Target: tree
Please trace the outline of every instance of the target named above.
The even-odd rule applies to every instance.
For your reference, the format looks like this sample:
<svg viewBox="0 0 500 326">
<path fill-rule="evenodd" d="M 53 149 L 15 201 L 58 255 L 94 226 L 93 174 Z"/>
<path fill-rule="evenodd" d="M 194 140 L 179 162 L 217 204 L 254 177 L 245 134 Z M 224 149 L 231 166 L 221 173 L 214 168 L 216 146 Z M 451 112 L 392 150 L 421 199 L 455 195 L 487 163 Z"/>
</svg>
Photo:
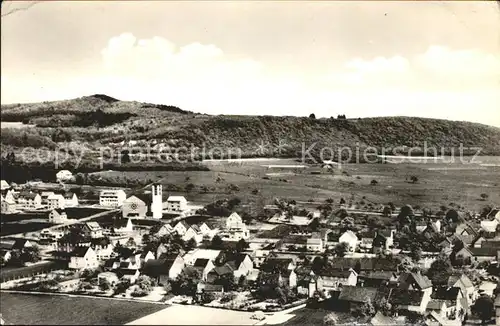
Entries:
<svg viewBox="0 0 500 326">
<path fill-rule="evenodd" d="M 494 302 L 492 298 L 487 295 L 483 295 L 479 297 L 471 308 L 473 314 L 480 318 L 482 322 L 482 324 L 485 324 L 492 319 L 495 315 L 495 311 Z"/>
<path fill-rule="evenodd" d="M 313 114 L 312 112 L 309 116 L 310 119 L 316 119 L 314 112 Z"/>
<path fill-rule="evenodd" d="M 416 242 L 412 242 L 410 245 L 410 252 L 409 257 L 414 261 L 412 262 L 418 263 L 422 257 L 422 251 L 420 243 Z"/>
<path fill-rule="evenodd" d="M 222 239 L 219 235 L 216 235 L 212 238 L 210 247 L 213 249 L 222 249 L 224 245 L 224 243 Z"/>
<path fill-rule="evenodd" d="M 184 269 L 171 284 L 172 288 L 172 292 L 177 295 L 181 295 L 194 296 L 197 290 L 197 285 L 201 278 L 197 270 L 190 270 L 189 275 L 186 271 L 186 269 Z"/>
<path fill-rule="evenodd" d="M 417 183 L 419 180 L 417 176 L 413 175 L 410 177 L 411 182 L 413 183 Z"/>
<path fill-rule="evenodd" d="M 337 325 L 338 321 L 338 319 L 335 313 L 330 313 L 324 317 L 323 320 L 323 325 L 326 326 L 333 326 Z"/>
<path fill-rule="evenodd" d="M 192 238 L 188 240 L 185 245 L 185 250 L 188 251 L 192 250 L 192 249 L 196 248 L 197 244 L 196 240 L 193 238 Z"/>
<path fill-rule="evenodd" d="M 129 238 L 125 245 L 126 247 L 133 248 L 137 247 L 137 245 L 133 237 L 129 237 Z"/>
<path fill-rule="evenodd" d="M 372 180 L 371 180 L 370 184 L 373 185 L 377 185 L 378 183 L 378 181 L 374 179 Z"/>
<path fill-rule="evenodd" d="M 185 190 L 188 194 L 189 193 L 193 190 L 194 190 L 195 186 L 193 183 L 189 183 L 185 186 Z"/>
<path fill-rule="evenodd" d="M 103 291 L 108 291 L 111 287 L 111 285 L 109 281 L 105 278 L 101 280 L 99 284 L 99 288 Z"/>
<path fill-rule="evenodd" d="M 436 286 L 443 285 L 447 285 L 448 278 L 451 272 L 451 263 L 446 255 L 440 255 L 431 265 L 427 272 L 427 275 L 432 282 Z"/>
<path fill-rule="evenodd" d="M 130 162 L 130 157 L 129 152 L 128 150 L 125 150 L 121 151 L 121 163 L 125 164 Z"/>
<path fill-rule="evenodd" d="M 337 244 L 334 249 L 335 254 L 339 257 L 344 257 L 347 253 L 349 250 L 349 244 L 345 242 L 340 242 L 342 243 Z"/>
<path fill-rule="evenodd" d="M 247 288 L 248 284 L 248 283 L 247 279 L 245 275 L 241 275 L 238 280 L 238 288 L 241 290 L 245 290 Z"/>
<path fill-rule="evenodd" d="M 237 242 L 236 247 L 236 251 L 238 252 L 242 252 L 248 248 L 249 248 L 249 244 L 247 243 L 245 239 L 241 239 Z"/>
<path fill-rule="evenodd" d="M 346 202 L 344 198 L 341 198 L 340 201 L 340 205 L 344 205 Z"/>
<path fill-rule="evenodd" d="M 151 278 L 149 276 L 145 275 L 140 275 L 142 276 L 139 276 L 136 282 L 136 283 L 138 286 L 140 288 L 145 291 L 149 292 L 151 291 L 153 287 L 153 283 Z"/>
<path fill-rule="evenodd" d="M 390 217 L 392 214 L 392 209 L 388 206 L 384 206 L 382 213 L 383 216 L 386 217 Z"/>
<path fill-rule="evenodd" d="M 220 285 L 222 285 L 224 289 L 224 291 L 229 292 L 227 291 L 232 291 L 236 289 L 236 286 L 234 278 L 234 274 L 231 272 L 232 273 L 227 273 L 219 276 L 215 281 L 214 283 Z"/>
<path fill-rule="evenodd" d="M 23 262 L 32 262 L 30 263 L 36 262 L 40 260 L 40 250 L 38 246 L 35 245 L 31 247 L 24 248 L 21 253 L 20 258 Z"/>
<path fill-rule="evenodd" d="M 481 199 L 484 201 L 489 198 L 489 195 L 485 193 L 481 193 L 483 194 L 480 194 Z"/>
</svg>

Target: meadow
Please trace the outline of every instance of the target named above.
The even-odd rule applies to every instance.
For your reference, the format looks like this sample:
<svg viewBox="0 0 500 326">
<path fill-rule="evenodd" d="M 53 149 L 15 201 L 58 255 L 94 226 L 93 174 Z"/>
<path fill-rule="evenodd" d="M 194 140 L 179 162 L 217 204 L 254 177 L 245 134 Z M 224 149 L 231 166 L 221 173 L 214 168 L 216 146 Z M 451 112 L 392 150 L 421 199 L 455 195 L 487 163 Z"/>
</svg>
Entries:
<svg viewBox="0 0 500 326">
<path fill-rule="evenodd" d="M 94 298 L 58 296 L 50 295 L 38 295 L 11 293 L 2 292 L 0 296 L 0 301 L 2 309 L 2 316 L 5 320 L 7 324 L 16 325 L 122 325 L 165 308 L 164 305 L 135 301 L 135 302 Z"/>
<path fill-rule="evenodd" d="M 330 198 L 337 202 L 342 198 L 360 203 L 385 204 L 392 201 L 397 206 L 407 204 L 439 210 L 440 206 L 452 204 L 478 211 L 487 205 L 500 206 L 500 166 L 482 166 L 478 164 L 410 163 L 396 164 L 343 164 L 340 169 L 328 171 L 317 166 L 310 166 L 306 169 L 285 169 L 287 174 L 272 175 L 278 170 L 264 166 L 270 164 L 278 164 L 275 159 L 266 163 L 261 161 L 248 161 L 241 163 L 223 161 L 207 164 L 211 171 L 136 171 L 122 172 L 114 171 L 98 172 L 102 177 L 116 177 L 140 179 L 145 183 L 152 180 L 162 182 L 165 199 L 170 195 L 182 195 L 196 204 L 206 204 L 220 199 L 236 197 L 242 199 L 242 206 L 259 208 L 272 203 L 274 198 L 285 198 L 314 206 Z M 283 160 L 284 164 L 298 164 L 293 160 Z M 481 194 L 487 194 L 487 199 L 481 199 Z M 412 176 L 418 177 L 416 182 L 411 181 Z"/>
</svg>

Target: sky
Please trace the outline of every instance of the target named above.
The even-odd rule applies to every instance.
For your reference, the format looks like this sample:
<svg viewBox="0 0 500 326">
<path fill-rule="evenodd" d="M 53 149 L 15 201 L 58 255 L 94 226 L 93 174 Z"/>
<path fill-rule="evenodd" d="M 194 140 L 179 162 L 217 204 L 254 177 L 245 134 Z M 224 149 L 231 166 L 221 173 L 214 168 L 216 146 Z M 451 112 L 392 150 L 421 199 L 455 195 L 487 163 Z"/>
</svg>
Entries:
<svg viewBox="0 0 500 326">
<path fill-rule="evenodd" d="M 1 24 L 1 104 L 69 99 L 94 94 L 105 94 L 120 99 L 175 105 L 185 110 L 213 114 L 285 115 L 328 117 L 346 113 L 346 117 L 413 116 L 473 121 L 500 127 L 500 5 L 492 1 L 147 1 L 3 1 Z"/>
</svg>

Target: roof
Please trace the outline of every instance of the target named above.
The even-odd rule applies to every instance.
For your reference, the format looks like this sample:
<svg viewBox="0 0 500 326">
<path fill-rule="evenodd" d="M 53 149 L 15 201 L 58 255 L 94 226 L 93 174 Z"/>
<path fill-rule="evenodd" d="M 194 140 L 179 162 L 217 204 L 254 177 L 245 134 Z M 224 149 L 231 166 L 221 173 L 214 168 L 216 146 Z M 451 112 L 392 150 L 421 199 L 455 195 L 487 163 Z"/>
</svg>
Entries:
<svg viewBox="0 0 500 326">
<path fill-rule="evenodd" d="M 199 258 L 197 259 L 196 260 L 193 265 L 195 267 L 201 267 L 205 268 L 209 262 L 210 261 L 209 259 Z"/>
<path fill-rule="evenodd" d="M 268 272 L 279 271 L 283 272 L 287 270 L 289 265 L 289 264 L 294 262 L 292 258 L 286 258 L 268 257 L 261 266 L 261 270 Z"/>
<path fill-rule="evenodd" d="M 75 194 L 72 192 L 65 192 L 67 193 L 63 193 L 65 194 L 63 195 L 65 199 L 72 199 Z"/>
<path fill-rule="evenodd" d="M 449 286 L 447 287 L 452 287 L 459 282 L 466 288 L 474 287 L 474 286 L 469 278 L 464 274 L 453 274 L 449 276 L 447 285 Z"/>
<path fill-rule="evenodd" d="M 48 197 L 55 194 L 54 192 L 50 191 L 42 191 L 41 196 L 42 197 Z"/>
<path fill-rule="evenodd" d="M 29 240 L 23 239 L 16 239 L 12 247 L 12 249 L 23 249 L 28 241 Z"/>
<path fill-rule="evenodd" d="M 449 307 L 453 305 L 453 302 L 449 300 L 431 299 L 428 304 L 426 309 L 431 310 L 439 310 L 442 308 L 443 304 L 447 307 Z"/>
<path fill-rule="evenodd" d="M 144 265 L 144 269 L 145 273 L 151 276 L 169 275 L 169 272 L 175 261 L 177 257 L 177 255 L 171 255 L 161 259 L 153 259 L 146 261 Z"/>
<path fill-rule="evenodd" d="M 98 230 L 102 229 L 100 225 L 96 222 L 86 222 L 85 225 L 91 230 Z"/>
<path fill-rule="evenodd" d="M 64 198 L 65 197 L 60 194 L 52 194 L 48 196 L 47 199 L 48 200 L 60 200 L 61 198 L 64 199 Z"/>
<path fill-rule="evenodd" d="M 59 214 L 67 213 L 65 211 L 65 209 L 61 208 L 56 208 L 58 209 L 53 209 L 52 212 L 57 212 Z"/>
<path fill-rule="evenodd" d="M 0 248 L 3 249 L 11 250 L 13 248 L 14 242 L 14 241 L 4 241 L 0 242 Z"/>
<path fill-rule="evenodd" d="M 122 268 L 120 268 L 119 271 L 120 274 L 125 275 L 134 275 L 140 271 L 136 269 Z"/>
<path fill-rule="evenodd" d="M 360 270 L 365 270 L 373 271 L 377 270 L 392 271 L 396 271 L 399 264 L 401 260 L 395 257 L 393 258 L 388 258 L 368 257 L 358 258 L 338 257 L 334 257 L 329 259 L 330 264 L 330 268 L 335 269 L 344 269 L 355 268 L 359 261 Z"/>
<path fill-rule="evenodd" d="M 482 247 L 478 248 L 470 247 L 469 250 L 472 254 L 474 256 L 495 256 L 496 258 L 498 248 L 486 247 Z"/>
<path fill-rule="evenodd" d="M 18 196 L 18 198 L 33 199 L 39 194 L 37 193 L 25 191 L 21 191 Z"/>
<path fill-rule="evenodd" d="M 134 202 L 146 205 L 146 202 L 138 197 L 138 196 L 133 195 L 125 199 L 124 203 L 127 203 Z"/>
<path fill-rule="evenodd" d="M 421 304 L 424 294 L 424 292 L 416 290 L 410 290 L 398 289 L 390 289 L 389 300 L 390 303 L 398 305 L 407 305 L 418 306 Z"/>
<path fill-rule="evenodd" d="M 75 247 L 73 251 L 72 251 L 70 255 L 74 257 L 84 257 L 89 249 L 90 249 L 90 247 L 84 246 L 78 246 L 76 247 Z"/>
<path fill-rule="evenodd" d="M 229 264 L 225 264 L 222 266 L 218 266 L 211 270 L 213 271 L 210 272 L 213 272 L 220 276 L 223 275 L 228 274 L 232 274 L 234 270 L 233 269 Z"/>
<path fill-rule="evenodd" d="M 358 276 L 359 278 L 368 279 L 385 280 L 389 280 L 394 276 L 394 272 L 390 271 L 361 271 Z"/>
<path fill-rule="evenodd" d="M 183 196 L 169 196 L 167 200 L 167 202 L 172 201 L 187 201 L 185 197 Z"/>
<path fill-rule="evenodd" d="M 369 300 L 374 301 L 376 297 L 378 292 L 378 288 L 367 287 L 347 286 L 343 286 L 341 292 L 339 296 L 339 300 L 363 303 Z"/>
<path fill-rule="evenodd" d="M 319 272 L 319 277 L 320 275 L 323 279 L 332 278 L 348 278 L 351 274 L 354 271 L 352 270 L 334 270 L 324 269 Z"/>
<path fill-rule="evenodd" d="M 419 290 L 423 290 L 432 287 L 432 283 L 427 276 L 423 275 L 419 273 L 402 273 L 399 278 L 398 281 L 400 284 L 400 288 L 403 289 L 408 289 L 410 285 L 412 285 L 416 284 L 419 288 Z"/>
</svg>

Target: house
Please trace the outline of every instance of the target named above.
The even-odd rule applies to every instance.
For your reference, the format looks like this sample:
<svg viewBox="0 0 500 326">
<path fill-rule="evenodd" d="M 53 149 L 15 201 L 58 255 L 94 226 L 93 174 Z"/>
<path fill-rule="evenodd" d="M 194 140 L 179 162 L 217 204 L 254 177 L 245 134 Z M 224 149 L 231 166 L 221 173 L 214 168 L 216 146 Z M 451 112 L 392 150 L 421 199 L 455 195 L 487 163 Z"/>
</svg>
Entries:
<svg viewBox="0 0 500 326">
<path fill-rule="evenodd" d="M 190 226 L 183 220 L 180 220 L 173 228 L 173 229 L 178 235 L 182 236 L 186 233 Z"/>
<path fill-rule="evenodd" d="M 489 220 L 485 220 L 481 221 L 480 225 L 482 230 L 488 233 L 496 233 L 497 226 L 498 226 L 500 222 L 498 220 L 494 219 L 490 221 Z"/>
<path fill-rule="evenodd" d="M 169 196 L 166 202 L 166 210 L 170 212 L 177 212 L 179 213 L 184 211 L 187 207 L 187 200 L 182 196 Z"/>
<path fill-rule="evenodd" d="M 148 209 L 146 203 L 142 200 L 135 196 L 132 196 L 123 201 L 122 208 L 122 218 L 126 218 L 145 219 Z"/>
<path fill-rule="evenodd" d="M 76 194 L 71 192 L 68 192 L 63 195 L 63 196 L 65 200 L 65 207 L 77 207 L 79 204 L 78 198 Z"/>
<path fill-rule="evenodd" d="M 46 191 L 41 193 L 42 206 L 47 206 L 48 204 L 48 198 L 51 196 L 55 195 L 55 193 L 51 191 Z"/>
<path fill-rule="evenodd" d="M 68 266 L 69 269 L 79 269 L 77 270 L 86 269 L 93 269 L 97 268 L 99 264 L 98 261 L 97 256 L 95 252 L 92 248 L 84 246 L 77 246 L 70 254 L 70 260 Z"/>
<path fill-rule="evenodd" d="M 40 195 L 41 194 L 30 192 L 20 192 L 17 199 L 17 202 L 20 207 L 26 209 L 38 209 L 42 207 L 42 199 Z"/>
<path fill-rule="evenodd" d="M 131 283 L 129 284 L 133 284 L 136 282 L 140 275 L 140 271 L 137 269 L 131 269 L 123 268 L 119 268 L 116 272 L 118 276 L 122 279 L 127 280 Z"/>
<path fill-rule="evenodd" d="M 182 237 L 185 242 L 189 241 L 193 238 L 197 245 L 198 244 L 202 242 L 204 236 L 199 227 L 195 224 L 192 224 L 184 234 L 183 237 Z"/>
<path fill-rule="evenodd" d="M 352 311 L 363 305 L 369 301 L 373 303 L 377 301 L 378 289 L 370 287 L 348 286 L 342 286 L 338 299 L 342 305 Z"/>
<path fill-rule="evenodd" d="M 12 250 L 22 250 L 26 248 L 31 248 L 35 245 L 33 243 L 28 240 L 24 239 L 16 239 L 13 244 L 12 246 Z"/>
<path fill-rule="evenodd" d="M 398 271 L 398 266 L 401 262 L 401 259 L 396 257 L 385 258 L 375 257 L 350 258 L 348 257 L 333 257 L 328 259 L 330 264 L 329 268 L 335 270 L 345 270 L 351 268 L 357 271 Z"/>
<path fill-rule="evenodd" d="M 97 257 L 99 261 L 108 261 L 108 260 L 113 258 L 117 255 L 114 251 L 114 245 L 108 241 L 107 240 L 106 238 L 97 238 L 91 240 L 91 247 L 96 253 Z"/>
<path fill-rule="evenodd" d="M 72 173 L 70 171 L 66 170 L 62 170 L 58 172 L 57 172 L 56 176 L 56 180 L 59 182 L 65 182 L 70 181 L 73 177 Z"/>
<path fill-rule="evenodd" d="M 454 302 L 449 300 L 431 299 L 427 305 L 426 310 L 429 313 L 434 312 L 442 318 L 445 319 L 449 319 L 454 318 L 454 310 L 455 306 L 456 306 Z"/>
<path fill-rule="evenodd" d="M 348 244 L 349 251 L 353 252 L 356 250 L 359 240 L 355 233 L 353 231 L 349 230 L 346 230 L 339 238 L 339 243 L 343 243 L 344 242 Z"/>
<path fill-rule="evenodd" d="M 270 250 L 255 250 L 253 256 L 253 262 L 255 267 L 258 268 L 261 266 L 269 255 L 270 254 Z"/>
<path fill-rule="evenodd" d="M 260 267 L 261 270 L 267 272 L 281 271 L 288 270 L 293 270 L 295 269 L 297 265 L 294 259 L 292 258 L 284 258 L 272 257 L 268 257 Z"/>
<path fill-rule="evenodd" d="M 311 251 L 320 252 L 324 250 L 324 246 L 323 239 L 321 236 L 321 233 L 317 232 L 313 232 L 312 236 L 311 237 L 307 239 L 307 243 L 306 244 L 307 250 Z"/>
<path fill-rule="evenodd" d="M 497 248 L 485 247 L 477 248 L 472 247 L 468 248 L 473 257 L 472 260 L 478 262 L 488 261 L 492 261 L 496 260 L 497 254 Z"/>
<path fill-rule="evenodd" d="M 48 218 L 49 223 L 54 223 L 56 224 L 63 223 L 67 222 L 68 218 L 65 210 L 60 208 L 56 209 L 54 209 L 49 213 Z"/>
<path fill-rule="evenodd" d="M 474 239 L 478 236 L 478 232 L 471 226 L 467 223 L 461 223 L 456 227 L 455 234 L 456 235 L 460 236 L 464 243 L 468 245 L 472 243 Z"/>
<path fill-rule="evenodd" d="M 11 214 L 17 212 L 16 207 L 16 203 L 14 199 L 9 198 L 8 199 L 6 195 L 6 198 L 2 198 L 0 202 L 0 210 L 2 214 Z"/>
<path fill-rule="evenodd" d="M 47 197 L 47 207 L 49 210 L 56 209 L 64 209 L 65 207 L 65 197 L 60 194 L 53 194 Z"/>
<path fill-rule="evenodd" d="M 99 273 L 97 277 L 98 285 L 101 285 L 102 283 L 107 281 L 109 285 L 110 284 L 113 288 L 116 284 L 118 284 L 120 280 L 119 279 L 116 273 L 112 272 L 101 272 L 103 273 Z"/>
<path fill-rule="evenodd" d="M 120 190 L 103 190 L 100 192 L 99 199 L 99 204 L 100 206 L 111 207 L 121 207 L 126 199 L 126 194 L 124 190 L 118 189 Z"/>
<path fill-rule="evenodd" d="M 156 259 L 152 259 L 145 262 L 143 269 L 143 273 L 157 280 L 161 284 L 166 284 L 170 280 L 174 280 L 181 273 L 185 266 L 184 259 L 179 255 L 169 255 L 164 258 Z"/>
<path fill-rule="evenodd" d="M 250 235 L 249 229 L 248 231 L 246 224 L 243 222 L 241 217 L 234 211 L 226 220 L 226 229 L 221 234 L 222 238 L 228 241 L 238 241 L 242 239 L 247 239 Z"/>
<path fill-rule="evenodd" d="M 235 279 L 238 280 L 242 276 L 248 276 L 251 271 L 253 270 L 254 266 L 253 262 L 249 255 L 244 253 L 229 253 L 221 252 L 221 253 L 215 260 L 215 261 L 224 263 L 231 268 L 233 274 Z"/>
<path fill-rule="evenodd" d="M 197 248 L 191 251 L 190 251 L 183 256 L 183 257 L 187 266 L 193 266 L 196 260 L 199 259 L 215 260 L 220 254 L 222 250 L 207 249 L 203 249 Z"/>
<path fill-rule="evenodd" d="M 437 287 L 432 295 L 432 300 L 442 300 L 451 302 L 447 306 L 447 314 L 450 319 L 454 317 L 455 321 L 456 320 L 462 319 L 466 312 L 469 311 L 472 302 L 462 291 L 460 287 L 448 287 Z M 438 313 L 435 314 L 439 315 Z"/>
<path fill-rule="evenodd" d="M 410 290 L 425 291 L 430 289 L 432 293 L 432 283 L 427 276 L 423 275 L 419 272 L 409 272 L 407 273 L 401 273 L 397 280 L 398 288 L 405 290 Z"/>
<path fill-rule="evenodd" d="M 113 264 L 112 269 L 123 269 L 136 270 L 141 269 L 142 265 L 141 252 L 131 252 L 128 254 L 120 257 L 116 260 L 115 260 Z"/>
<path fill-rule="evenodd" d="M 470 303 L 476 300 L 478 296 L 478 294 L 472 282 L 465 274 L 461 273 L 455 273 L 450 275 L 448 279 L 448 288 L 459 288 L 464 295 L 466 297 L 470 299 Z"/>
<path fill-rule="evenodd" d="M 234 279 L 233 269 L 230 265 L 226 263 L 226 264 L 219 266 L 214 266 L 207 274 L 207 275 L 206 279 L 207 283 L 213 284 L 221 277 L 228 275 Z"/>
<path fill-rule="evenodd" d="M 155 235 L 158 237 L 160 237 L 171 234 L 174 232 L 174 228 L 169 224 L 163 224 L 156 233 Z"/>
<path fill-rule="evenodd" d="M 392 271 L 360 271 L 358 278 L 358 283 L 360 286 L 377 287 L 397 282 L 398 277 L 396 273 Z"/>
<path fill-rule="evenodd" d="M 133 232 L 134 228 L 134 223 L 133 225 L 132 219 L 128 218 L 129 219 L 125 219 L 121 218 L 123 219 L 118 219 L 114 221 L 114 224 L 112 229 L 113 233 L 118 234 L 125 234 Z"/>
<path fill-rule="evenodd" d="M 150 251 L 143 251 L 140 255 L 141 266 L 143 266 L 147 261 L 155 259 L 155 258 L 154 254 Z"/>
<path fill-rule="evenodd" d="M 163 216 L 162 192 L 162 185 L 158 183 L 154 183 L 152 186 L 151 191 L 151 208 L 152 218 L 158 220 L 162 218 Z"/>
<path fill-rule="evenodd" d="M 10 186 L 7 181 L 3 180 L 1 180 L 0 183 L 0 190 L 3 191 L 10 189 Z"/>
<path fill-rule="evenodd" d="M 204 258 L 197 258 L 192 267 L 198 271 L 202 277 L 202 280 L 206 281 L 207 279 L 208 274 L 215 266 L 212 260 Z"/>
<path fill-rule="evenodd" d="M 494 210 L 493 208 L 487 216 L 488 221 L 489 220 L 493 220 L 494 219 L 500 222 L 500 210 L 499 208 L 495 208 Z"/>
<path fill-rule="evenodd" d="M 428 295 L 424 292 L 418 290 L 414 290 L 397 288 L 382 288 L 382 293 L 387 299 L 390 304 L 396 307 L 400 310 L 404 310 L 414 312 L 421 314 L 425 312 L 428 302 L 431 300 L 430 295 Z"/>
<path fill-rule="evenodd" d="M 87 222 L 82 225 L 82 230 L 83 234 L 87 237 L 94 238 L 102 238 L 103 236 L 103 230 L 101 226 L 96 222 Z"/>
<path fill-rule="evenodd" d="M 356 286 L 358 274 L 352 269 L 342 271 L 328 270 L 324 270 L 320 272 L 318 276 L 315 280 L 316 286 L 316 290 L 323 293 L 327 295 L 332 291 L 337 291 L 344 286 Z"/>
<path fill-rule="evenodd" d="M 375 315 L 370 321 L 370 325 L 377 326 L 403 326 L 408 325 L 408 323 L 405 316 L 386 316 L 380 311 L 378 311 Z"/>
<path fill-rule="evenodd" d="M 9 261 L 11 257 L 11 251 L 6 249 L 0 249 L 0 260 L 2 264 L 2 265 Z"/>
</svg>

